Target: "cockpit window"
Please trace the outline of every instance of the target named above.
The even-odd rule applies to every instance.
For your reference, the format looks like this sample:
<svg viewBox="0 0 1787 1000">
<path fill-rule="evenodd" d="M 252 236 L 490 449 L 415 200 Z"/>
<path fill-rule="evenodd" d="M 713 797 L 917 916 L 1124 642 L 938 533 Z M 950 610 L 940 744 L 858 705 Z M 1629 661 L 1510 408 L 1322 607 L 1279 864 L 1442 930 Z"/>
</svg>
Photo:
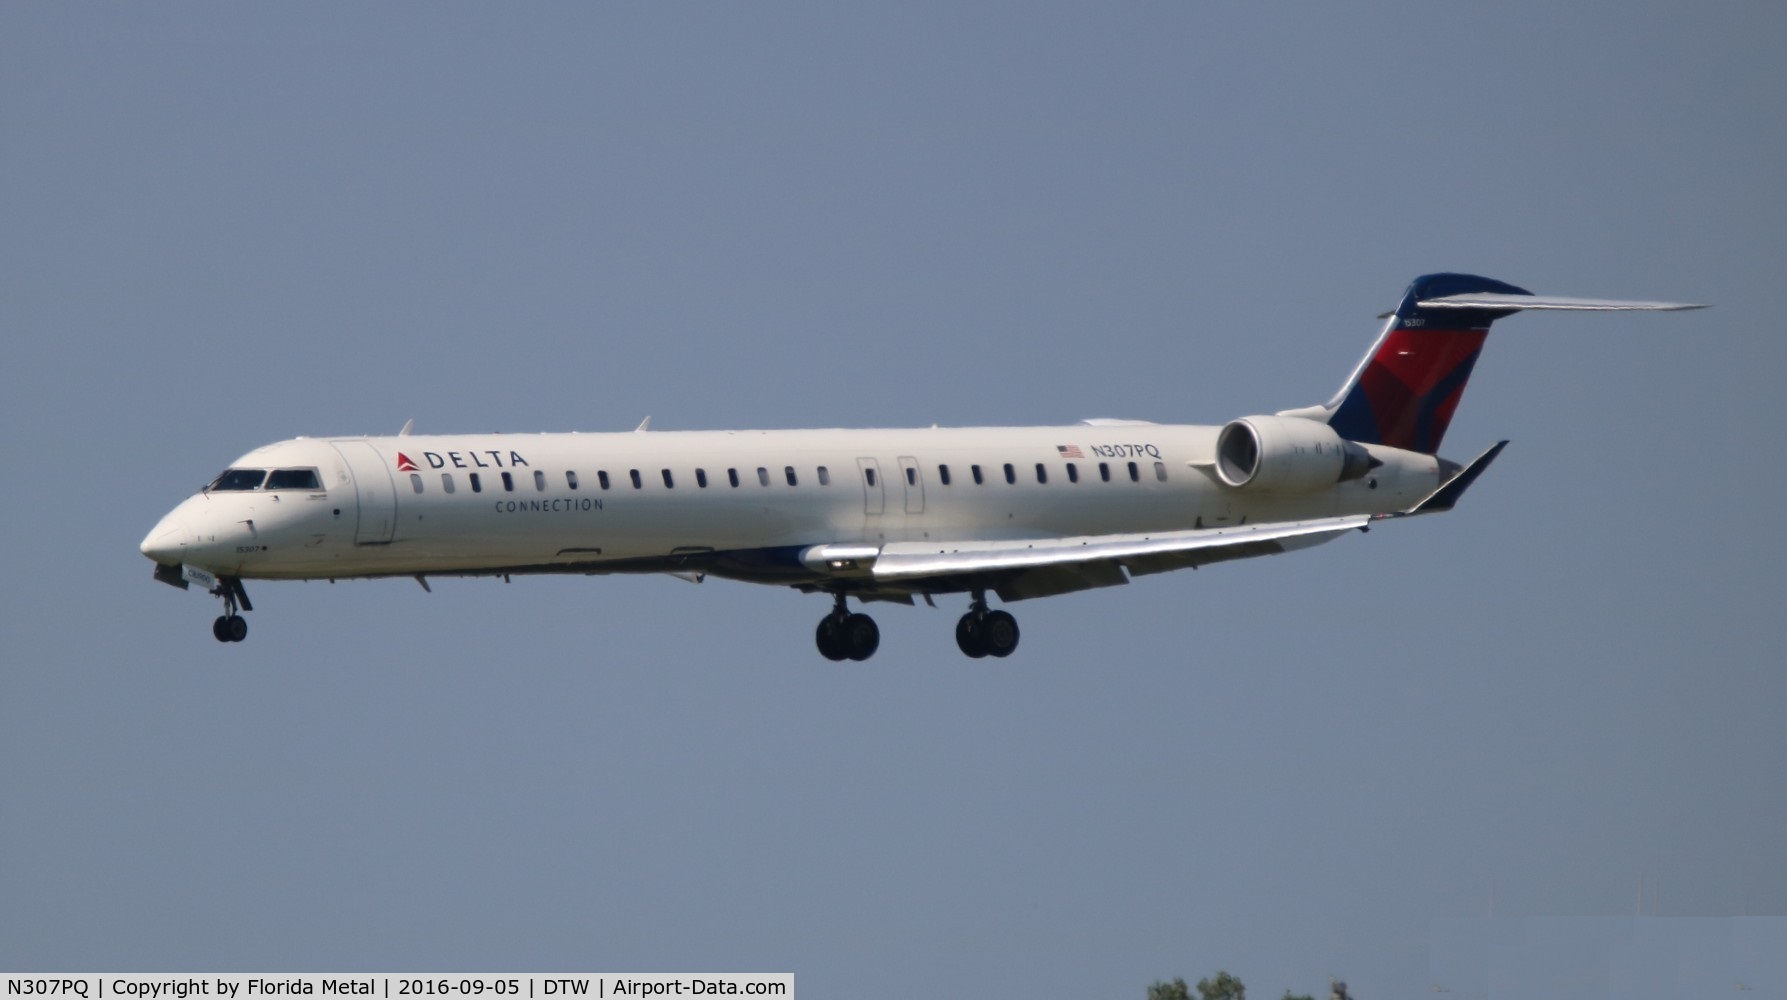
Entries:
<svg viewBox="0 0 1787 1000">
<path fill-rule="evenodd" d="M 323 489 L 317 469 L 280 469 L 272 471 L 267 480 L 264 488 L 268 490 L 278 490 L 285 489 L 319 491 Z"/>
<path fill-rule="evenodd" d="M 305 490 L 321 492 L 323 488 L 318 471 L 312 468 L 298 469 L 280 469 L 271 471 L 258 469 L 228 469 L 207 487 L 209 491 Z"/>
<path fill-rule="evenodd" d="M 267 474 L 266 470 L 252 469 L 228 469 L 207 487 L 207 491 L 249 491 L 259 489 Z"/>
</svg>

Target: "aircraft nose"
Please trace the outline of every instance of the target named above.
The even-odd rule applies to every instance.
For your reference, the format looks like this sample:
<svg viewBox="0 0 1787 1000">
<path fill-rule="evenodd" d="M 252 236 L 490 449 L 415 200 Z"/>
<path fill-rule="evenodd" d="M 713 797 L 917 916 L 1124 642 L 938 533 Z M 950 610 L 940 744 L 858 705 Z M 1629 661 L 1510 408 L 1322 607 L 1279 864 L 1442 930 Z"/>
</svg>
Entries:
<svg viewBox="0 0 1787 1000">
<path fill-rule="evenodd" d="M 141 542 L 140 549 L 144 555 L 162 564 L 178 565 L 184 562 L 185 551 L 195 538 L 182 519 L 171 513 L 162 518 Z"/>
</svg>

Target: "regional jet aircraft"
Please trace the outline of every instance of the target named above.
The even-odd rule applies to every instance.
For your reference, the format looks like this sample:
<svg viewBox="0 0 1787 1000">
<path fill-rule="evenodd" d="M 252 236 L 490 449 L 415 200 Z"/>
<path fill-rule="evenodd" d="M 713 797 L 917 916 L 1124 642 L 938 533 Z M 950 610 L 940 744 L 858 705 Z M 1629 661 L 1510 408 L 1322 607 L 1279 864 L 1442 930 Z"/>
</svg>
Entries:
<svg viewBox="0 0 1787 1000">
<path fill-rule="evenodd" d="M 426 588 L 430 576 L 665 573 L 696 580 L 716 576 L 828 595 L 834 605 L 815 631 L 818 650 L 830 660 L 866 660 L 880 645 L 877 624 L 847 601 L 912 603 L 948 593 L 969 596 L 954 637 L 968 657 L 1008 657 L 1018 645 L 1019 629 L 1011 613 L 989 607 L 989 593 L 1007 602 L 1128 583 L 1131 577 L 1305 548 L 1386 519 L 1449 510 L 1507 443 L 1503 440 L 1463 465 L 1436 455 L 1492 321 L 1522 310 L 1676 310 L 1688 304 L 1545 297 L 1478 275 L 1434 274 L 1415 279 L 1363 360 L 1330 403 L 1203 426 L 1098 419 L 1060 427 L 660 432 L 422 436 L 297 438 L 253 450 L 160 520 L 140 545 L 159 580 L 185 589 L 195 583 L 225 603 L 212 634 L 225 643 L 246 637 L 247 580 L 412 576 Z"/>
</svg>

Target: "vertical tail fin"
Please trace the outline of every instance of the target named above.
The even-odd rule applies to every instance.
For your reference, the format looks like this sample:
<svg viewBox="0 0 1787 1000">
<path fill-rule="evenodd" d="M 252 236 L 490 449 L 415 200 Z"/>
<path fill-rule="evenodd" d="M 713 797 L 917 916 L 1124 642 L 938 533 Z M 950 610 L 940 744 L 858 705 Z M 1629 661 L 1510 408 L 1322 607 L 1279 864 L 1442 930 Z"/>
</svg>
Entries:
<svg viewBox="0 0 1787 1000">
<path fill-rule="evenodd" d="M 1485 340 L 1491 323 L 1522 308 L 1493 301 L 1499 296 L 1532 296 L 1528 291 L 1506 283 L 1474 275 L 1443 273 L 1422 276 L 1413 281 L 1374 345 L 1336 397 L 1326 407 L 1329 423 L 1342 438 L 1431 454 L 1437 452 Z M 1484 307 L 1432 303 L 1433 299 L 1490 294 Z"/>
<path fill-rule="evenodd" d="M 1328 422 L 1343 439 L 1433 454 L 1437 452 L 1493 321 L 1522 310 L 1601 311 L 1672 311 L 1705 308 L 1697 304 L 1539 296 L 1512 285 L 1476 275 L 1439 273 L 1421 276 L 1412 283 L 1369 352 L 1333 400 L 1326 405 L 1282 412 L 1291 415 Z"/>
</svg>

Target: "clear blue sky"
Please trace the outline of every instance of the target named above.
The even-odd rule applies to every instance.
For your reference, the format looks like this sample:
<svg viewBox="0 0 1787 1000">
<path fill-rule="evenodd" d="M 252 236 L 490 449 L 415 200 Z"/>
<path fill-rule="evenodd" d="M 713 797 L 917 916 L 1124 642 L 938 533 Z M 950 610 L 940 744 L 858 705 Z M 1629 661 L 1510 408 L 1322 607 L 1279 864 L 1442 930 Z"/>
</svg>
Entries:
<svg viewBox="0 0 1787 1000">
<path fill-rule="evenodd" d="M 0 455 L 8 480 L 0 609 L 0 969 L 794 970 L 803 996 L 945 996 L 1138 997 L 1151 980 L 1233 970 L 1265 997 L 1346 977 L 1363 998 L 1494 987 L 1511 957 L 1547 973 L 1524 996 L 1578 996 L 1580 972 L 1682 951 L 1696 989 L 1786 988 L 1787 921 L 1721 918 L 1787 913 L 1781 456 L 1787 137 L 1787 9 L 1778 4 L 734 5 L 11 5 L 0 6 Z M 1520 316 L 1498 325 L 1446 443 L 1459 459 L 1504 436 L 1514 443 L 1457 511 L 1302 553 L 1017 605 L 1025 642 L 1013 660 L 970 663 L 952 645 L 956 607 L 881 610 L 883 649 L 868 665 L 826 663 L 810 646 L 825 601 L 763 587 L 644 578 L 260 584 L 247 644 L 213 642 L 214 601 L 156 584 L 135 545 L 156 518 L 244 450 L 296 434 L 569 430 L 798 426 L 1059 423 L 1097 415 L 1208 423 L 1327 399 L 1413 275 L 1472 270 L 1551 294 L 1705 300 L 1714 310 L 1664 316 Z M 1694 995 L 1635 975 L 1624 996 Z M 1633 930 L 1639 880 L 1656 923 Z"/>
</svg>

